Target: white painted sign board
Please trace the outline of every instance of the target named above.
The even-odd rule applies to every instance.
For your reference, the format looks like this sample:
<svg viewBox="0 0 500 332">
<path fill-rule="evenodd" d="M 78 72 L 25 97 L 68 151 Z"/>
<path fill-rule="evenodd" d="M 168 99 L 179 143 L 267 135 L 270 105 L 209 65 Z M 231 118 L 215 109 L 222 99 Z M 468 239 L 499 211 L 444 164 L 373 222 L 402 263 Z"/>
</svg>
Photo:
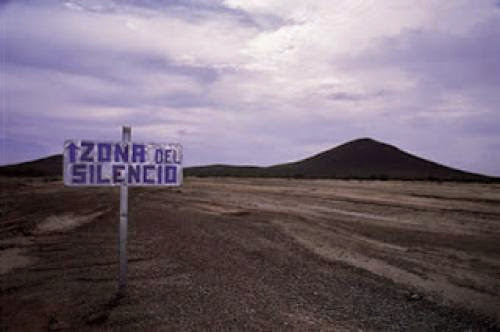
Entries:
<svg viewBox="0 0 500 332">
<path fill-rule="evenodd" d="M 124 143 L 120 142 L 106 142 L 91 140 L 67 140 L 64 144 L 64 184 L 70 186 L 115 186 L 124 184 L 128 186 L 180 186 L 182 182 L 182 146 L 178 144 L 137 143 L 133 142 Z"/>
<path fill-rule="evenodd" d="M 64 144 L 63 161 L 63 174 L 65 186 L 120 186 L 119 265 L 118 291 L 121 296 L 126 293 L 128 261 L 127 256 L 128 202 L 128 186 L 181 186 L 183 177 L 182 168 L 182 146 L 178 144 L 160 144 L 152 143 L 148 144 L 131 142 L 131 127 L 122 127 L 122 142 L 106 142 L 91 140 L 66 140 Z"/>
</svg>

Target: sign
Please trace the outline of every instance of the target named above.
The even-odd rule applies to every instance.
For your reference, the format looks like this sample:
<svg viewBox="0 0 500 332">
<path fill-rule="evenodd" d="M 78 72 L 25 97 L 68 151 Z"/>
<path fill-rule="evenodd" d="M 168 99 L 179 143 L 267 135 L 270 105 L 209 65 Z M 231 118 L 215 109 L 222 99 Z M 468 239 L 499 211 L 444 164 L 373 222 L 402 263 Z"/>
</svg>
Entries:
<svg viewBox="0 0 500 332">
<path fill-rule="evenodd" d="M 64 184 L 70 186 L 115 186 L 123 184 L 129 186 L 180 186 L 182 182 L 182 146 L 178 144 L 167 144 L 124 142 L 106 142 L 91 140 L 67 140 L 64 144 Z"/>
<path fill-rule="evenodd" d="M 89 140 L 67 140 L 64 144 L 63 161 L 64 165 L 63 169 L 64 183 L 69 186 L 120 186 L 119 239 L 119 259 L 118 296 L 126 295 L 128 262 L 127 252 L 128 214 L 128 186 L 180 186 L 182 182 L 182 146 L 178 144 L 148 144 L 131 142 L 131 127 L 122 126 L 122 141 L 113 143 Z"/>
</svg>

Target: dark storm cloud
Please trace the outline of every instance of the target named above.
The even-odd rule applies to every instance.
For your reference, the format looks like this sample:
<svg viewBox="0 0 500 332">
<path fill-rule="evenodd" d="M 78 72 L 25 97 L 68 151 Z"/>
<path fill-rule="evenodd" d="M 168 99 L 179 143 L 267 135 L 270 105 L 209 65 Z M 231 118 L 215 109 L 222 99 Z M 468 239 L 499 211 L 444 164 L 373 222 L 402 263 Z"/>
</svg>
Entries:
<svg viewBox="0 0 500 332">
<path fill-rule="evenodd" d="M 329 99 L 341 101 L 356 101 L 367 100 L 378 97 L 381 97 L 385 95 L 389 94 L 389 92 L 384 90 L 381 90 L 376 92 L 368 94 L 359 94 L 347 92 L 334 92 L 329 95 L 328 96 Z"/>
<path fill-rule="evenodd" d="M 488 87 L 500 85 L 500 67 L 498 59 L 500 58 L 500 19 L 496 18 L 478 24 L 465 34 L 455 33 L 453 31 L 439 32 L 425 30 L 405 31 L 401 35 L 383 40 L 372 51 L 364 52 L 360 59 L 351 59 L 353 66 L 365 66 L 372 67 L 377 65 L 384 66 L 397 67 L 410 72 L 417 77 L 429 78 L 447 88 L 458 89 L 478 85 L 483 85 Z"/>
<path fill-rule="evenodd" d="M 4 60 L 6 65 L 25 66 L 80 75 L 88 75 L 124 83 L 131 81 L 130 73 L 134 73 L 137 67 L 145 71 L 140 74 L 146 74 L 156 71 L 160 71 L 193 77 L 198 80 L 208 82 L 216 80 L 217 72 L 215 68 L 177 64 L 167 58 L 148 53 L 143 53 L 131 51 L 125 52 L 104 47 L 90 47 L 84 44 L 80 44 L 78 40 L 69 43 L 56 40 L 41 40 L 35 36 L 5 33 L 0 36 L 0 42 L 5 47 Z"/>
</svg>

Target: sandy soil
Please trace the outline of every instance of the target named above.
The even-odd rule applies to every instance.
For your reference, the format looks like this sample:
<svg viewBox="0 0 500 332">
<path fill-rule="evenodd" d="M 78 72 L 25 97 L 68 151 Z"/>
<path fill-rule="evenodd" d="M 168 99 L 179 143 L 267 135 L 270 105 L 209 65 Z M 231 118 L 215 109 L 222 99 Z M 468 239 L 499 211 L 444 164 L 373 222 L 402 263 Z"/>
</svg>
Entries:
<svg viewBox="0 0 500 332">
<path fill-rule="evenodd" d="M 127 297 L 116 297 L 118 214 L 118 190 L 109 188 L 76 189 L 63 187 L 61 182 L 0 178 L 0 330 L 124 329 L 201 330 L 478 330 L 498 329 L 500 319 L 500 185 L 414 182 L 253 179 L 188 179 L 182 188 L 130 189 L 129 264 L 129 284 Z"/>
</svg>

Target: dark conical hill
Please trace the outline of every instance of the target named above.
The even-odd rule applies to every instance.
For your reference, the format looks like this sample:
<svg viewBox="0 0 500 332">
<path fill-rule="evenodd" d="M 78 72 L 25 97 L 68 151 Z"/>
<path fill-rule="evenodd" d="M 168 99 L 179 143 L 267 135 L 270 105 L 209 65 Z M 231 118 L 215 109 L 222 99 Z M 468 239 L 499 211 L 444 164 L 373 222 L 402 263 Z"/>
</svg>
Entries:
<svg viewBox="0 0 500 332">
<path fill-rule="evenodd" d="M 194 167 L 186 170 L 186 175 L 209 176 L 253 176 L 276 177 L 315 178 L 337 178 L 425 180 L 487 181 L 494 180 L 494 178 L 462 171 L 448 167 L 414 156 L 395 147 L 369 138 L 363 138 L 354 140 L 300 161 L 296 162 L 260 168 L 254 167 L 225 166 L 221 165 Z"/>
</svg>

